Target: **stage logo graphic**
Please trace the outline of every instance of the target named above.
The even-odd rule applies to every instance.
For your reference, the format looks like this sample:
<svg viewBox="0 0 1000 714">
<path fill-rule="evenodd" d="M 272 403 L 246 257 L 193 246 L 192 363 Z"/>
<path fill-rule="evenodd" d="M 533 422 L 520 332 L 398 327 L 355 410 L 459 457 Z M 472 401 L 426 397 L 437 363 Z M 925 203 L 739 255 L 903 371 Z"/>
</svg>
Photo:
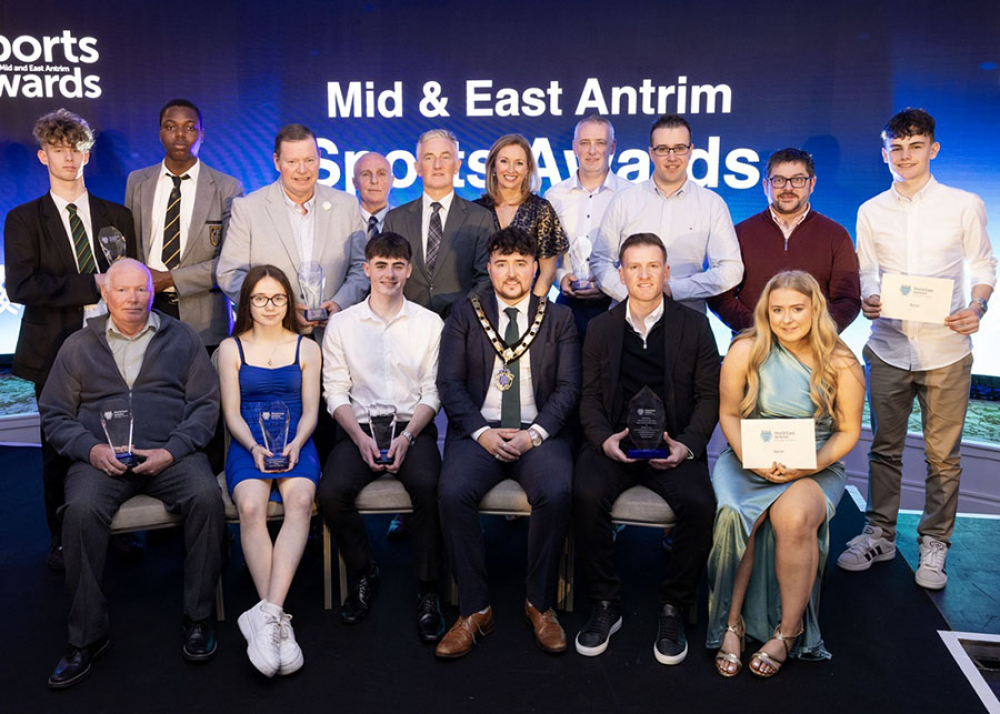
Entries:
<svg viewBox="0 0 1000 714">
<path fill-rule="evenodd" d="M 92 99 L 101 97 L 100 76 L 89 72 L 100 58 L 96 37 L 77 37 L 69 30 L 63 30 L 60 35 L 44 36 L 22 35 L 11 37 L 0 33 L 0 98 L 43 98 Z"/>
</svg>

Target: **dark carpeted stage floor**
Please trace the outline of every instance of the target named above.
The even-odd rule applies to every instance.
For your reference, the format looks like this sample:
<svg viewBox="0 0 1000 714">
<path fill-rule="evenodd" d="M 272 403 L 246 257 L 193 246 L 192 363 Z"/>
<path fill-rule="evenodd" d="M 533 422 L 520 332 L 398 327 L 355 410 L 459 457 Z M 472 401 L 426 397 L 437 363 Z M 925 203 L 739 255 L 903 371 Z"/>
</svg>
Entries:
<svg viewBox="0 0 1000 714">
<path fill-rule="evenodd" d="M 321 558 L 318 548 L 306 553 L 287 605 L 306 658 L 305 668 L 291 678 L 266 680 L 249 665 L 235 617 L 256 599 L 236 541 L 224 578 L 229 619 L 220 625 L 220 651 L 214 662 L 194 667 L 180 658 L 181 539 L 175 537 L 148 543 L 143 560 L 132 564 L 109 557 L 105 581 L 112 614 L 112 647 L 83 684 L 63 692 L 49 692 L 45 681 L 65 646 L 65 617 L 68 599 L 62 578 L 45 570 L 47 540 L 42 516 L 38 450 L 1 447 L 0 452 L 0 567 L 3 573 L 0 604 L 7 617 L 8 647 L 0 673 L 0 710 L 7 712 L 239 712 L 243 711 L 432 712 L 448 711 L 491 712 L 838 712 L 978 712 L 984 710 L 936 634 L 949 627 L 925 593 L 915 585 L 903 557 L 865 574 L 848 574 L 831 565 L 823 597 L 822 626 L 833 661 L 825 663 L 790 662 L 777 678 L 764 682 L 745 672 L 731 680 L 717 676 L 704 644 L 704 596 L 688 660 L 675 668 L 657 664 L 651 651 L 656 625 L 657 584 L 668 564 L 655 530 L 632 527 L 621 533 L 617 553 L 625 588 L 625 623 L 606 654 L 589 660 L 572 652 L 553 658 L 537 649 L 521 612 L 526 520 L 484 519 L 497 629 L 463 661 L 439 662 L 413 631 L 414 595 L 409 545 L 387 543 L 384 534 L 387 518 L 370 520 L 373 548 L 384 575 L 372 617 L 357 627 L 342 625 L 336 612 L 322 610 Z M 846 496 L 833 523 L 833 550 L 860 530 L 861 516 Z M 577 612 L 560 616 L 572 637 L 589 611 L 585 598 L 577 597 Z M 445 609 L 450 624 L 456 611 Z"/>
</svg>

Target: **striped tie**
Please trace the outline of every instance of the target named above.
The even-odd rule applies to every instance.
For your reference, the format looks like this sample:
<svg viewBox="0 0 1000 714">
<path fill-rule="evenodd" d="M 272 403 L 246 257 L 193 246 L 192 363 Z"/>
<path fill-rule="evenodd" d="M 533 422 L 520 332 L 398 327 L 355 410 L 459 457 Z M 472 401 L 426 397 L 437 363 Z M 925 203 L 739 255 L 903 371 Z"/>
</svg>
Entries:
<svg viewBox="0 0 1000 714">
<path fill-rule="evenodd" d="M 426 268 L 428 273 L 433 273 L 443 236 L 443 230 L 441 218 L 439 212 L 443 205 L 436 201 L 431 204 L 433 212 L 429 222 L 425 261 Z"/>
<path fill-rule="evenodd" d="M 378 219 L 376 215 L 371 215 L 368 222 L 368 238 L 369 240 L 377 236 L 380 232 L 378 228 Z"/>
<path fill-rule="evenodd" d="M 95 272 L 95 260 L 85 226 L 77 213 L 77 206 L 72 203 L 67 205 L 73 242 L 78 269 L 80 274 L 89 274 Z"/>
<path fill-rule="evenodd" d="M 179 176 L 169 175 L 174 184 L 169 196 L 164 226 L 163 243 L 161 254 L 161 260 L 168 271 L 177 268 L 180 262 L 179 256 L 180 252 L 180 212 L 181 194 L 180 189 L 181 181 L 189 179 L 190 175 Z"/>
</svg>

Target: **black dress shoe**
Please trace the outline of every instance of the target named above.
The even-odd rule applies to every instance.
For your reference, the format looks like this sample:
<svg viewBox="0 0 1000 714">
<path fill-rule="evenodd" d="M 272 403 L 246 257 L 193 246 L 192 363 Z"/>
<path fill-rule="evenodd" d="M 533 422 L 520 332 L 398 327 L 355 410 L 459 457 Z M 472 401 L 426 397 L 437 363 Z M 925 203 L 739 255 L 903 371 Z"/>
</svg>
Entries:
<svg viewBox="0 0 1000 714">
<path fill-rule="evenodd" d="M 445 633 L 445 624 L 441 610 L 439 596 L 434 593 L 426 593 L 419 596 L 417 609 L 418 617 L 418 634 L 421 641 L 427 643 L 438 642 Z"/>
<path fill-rule="evenodd" d="M 406 539 L 409 535 L 409 514 L 395 514 L 389 525 L 387 532 L 387 538 L 392 541 L 397 541 Z"/>
<path fill-rule="evenodd" d="M 356 624 L 360 622 L 368 615 L 379 582 L 379 571 L 377 566 L 373 561 L 369 566 L 367 574 L 357 578 L 356 582 L 349 588 L 348 595 L 341 608 L 341 620 L 347 624 Z"/>
<path fill-rule="evenodd" d="M 48 679 L 48 687 L 55 690 L 68 688 L 83 680 L 89 674 L 93 660 L 102 655 L 107 651 L 110 645 L 110 640 L 106 637 L 88 646 L 81 648 L 70 645 L 53 672 Z"/>
<path fill-rule="evenodd" d="M 64 563 L 63 551 L 60 537 L 52 535 L 46 561 L 47 567 L 54 572 L 64 572 L 65 568 Z"/>
<path fill-rule="evenodd" d="M 203 662 L 212 659 L 217 651 L 217 643 L 214 626 L 210 620 L 201 620 L 195 621 L 185 616 L 183 624 L 183 643 L 182 652 L 184 659 L 190 662 Z"/>
</svg>

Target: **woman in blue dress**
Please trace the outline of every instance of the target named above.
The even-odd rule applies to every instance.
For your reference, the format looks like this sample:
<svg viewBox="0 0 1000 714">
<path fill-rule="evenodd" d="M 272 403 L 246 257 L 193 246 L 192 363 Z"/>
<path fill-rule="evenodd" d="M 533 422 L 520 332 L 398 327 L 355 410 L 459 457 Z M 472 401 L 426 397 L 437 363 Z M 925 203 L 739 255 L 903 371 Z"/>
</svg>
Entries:
<svg viewBox="0 0 1000 714">
<path fill-rule="evenodd" d="M 265 675 L 288 674 L 300 668 L 304 660 L 283 604 L 306 544 L 316 488 L 321 472 L 317 451 L 310 437 L 317 423 L 320 394 L 321 351 L 316 343 L 299 335 L 290 283 L 284 273 L 274 266 L 260 265 L 250 268 L 242 287 L 233 336 L 221 342 L 218 361 L 222 407 L 231 439 L 225 470 L 228 488 L 239 510 L 242 550 L 261 601 L 240 616 L 238 623 L 248 643 L 248 656 L 255 667 Z M 267 469 L 264 458 L 277 455 L 265 448 L 259 416 L 276 400 L 286 404 L 289 414 L 288 442 L 281 454 L 289 460 L 285 469 Z M 265 522 L 269 499 L 282 500 L 285 517 L 273 545 Z"/>
<path fill-rule="evenodd" d="M 765 644 L 750 659 L 750 671 L 763 678 L 775 675 L 789 656 L 805 659 L 829 659 L 818 625 L 820 587 L 829 549 L 828 525 L 847 482 L 841 460 L 859 439 L 865 380 L 859 362 L 839 337 L 817 281 L 802 271 L 784 271 L 770 279 L 754 311 L 755 325 L 735 338 L 724 361 L 720 379 L 720 424 L 730 446 L 719 458 L 712 476 L 718 504 L 708 571 L 710 590 L 707 646 L 720 648 L 714 663 L 722 676 L 734 676 L 740 672 L 745 634 Z M 768 469 L 745 470 L 742 466 L 741 418 L 815 418 L 817 468 L 813 470 L 791 469 L 777 462 Z"/>
</svg>

